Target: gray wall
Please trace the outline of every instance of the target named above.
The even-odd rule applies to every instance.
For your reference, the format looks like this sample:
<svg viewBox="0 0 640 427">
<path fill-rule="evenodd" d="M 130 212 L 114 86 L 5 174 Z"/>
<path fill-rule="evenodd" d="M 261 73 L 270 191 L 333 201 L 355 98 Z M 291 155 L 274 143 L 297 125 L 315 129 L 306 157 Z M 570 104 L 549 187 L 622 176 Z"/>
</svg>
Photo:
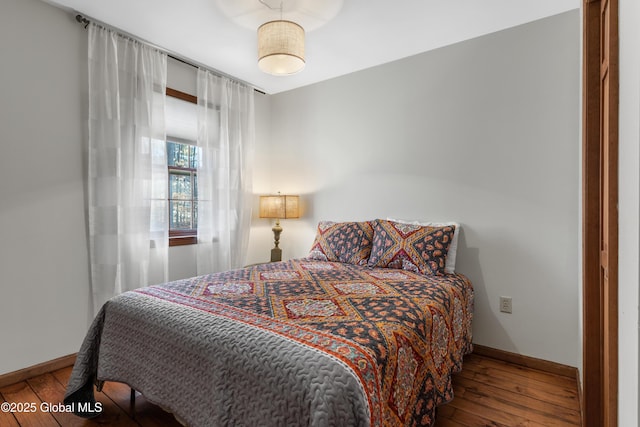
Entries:
<svg viewBox="0 0 640 427">
<path fill-rule="evenodd" d="M 0 374 L 19 369 L 76 352 L 87 329 L 90 313 L 89 275 L 84 194 L 84 153 L 83 136 L 86 125 L 86 33 L 80 25 L 74 25 L 72 16 L 39 1 L 31 0 L 3 0 L 0 4 L 0 50 L 2 57 L 0 72 L 0 127 L 2 135 L 0 159 L 0 323 L 2 330 L 0 357 Z"/>
<path fill-rule="evenodd" d="M 283 248 L 287 257 L 304 256 L 309 249 L 318 219 L 347 220 L 392 217 L 425 220 L 457 220 L 463 224 L 457 269 L 471 278 L 476 290 L 474 329 L 475 343 L 576 366 L 579 358 L 578 329 L 578 263 L 579 207 L 580 31 L 579 10 L 566 13 L 307 87 L 272 96 L 271 191 L 303 194 L 308 209 L 303 219 L 284 223 Z M 513 315 L 498 312 L 499 296 L 513 297 Z"/>
</svg>

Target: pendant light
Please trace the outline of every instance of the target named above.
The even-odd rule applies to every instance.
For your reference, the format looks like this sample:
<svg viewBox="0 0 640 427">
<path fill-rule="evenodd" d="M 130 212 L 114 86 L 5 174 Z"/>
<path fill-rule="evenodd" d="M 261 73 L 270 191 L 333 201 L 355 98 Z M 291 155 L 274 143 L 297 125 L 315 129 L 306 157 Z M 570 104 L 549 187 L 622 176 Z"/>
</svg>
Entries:
<svg viewBox="0 0 640 427">
<path fill-rule="evenodd" d="M 259 27 L 257 32 L 258 38 L 258 64 L 260 69 L 264 72 L 274 75 L 281 76 L 294 74 L 302 70 L 305 65 L 305 31 L 300 25 L 294 22 L 282 19 L 283 4 L 281 1 L 280 8 L 281 19 L 265 23 Z M 258 1 L 271 9 L 274 9 L 262 0 Z"/>
</svg>

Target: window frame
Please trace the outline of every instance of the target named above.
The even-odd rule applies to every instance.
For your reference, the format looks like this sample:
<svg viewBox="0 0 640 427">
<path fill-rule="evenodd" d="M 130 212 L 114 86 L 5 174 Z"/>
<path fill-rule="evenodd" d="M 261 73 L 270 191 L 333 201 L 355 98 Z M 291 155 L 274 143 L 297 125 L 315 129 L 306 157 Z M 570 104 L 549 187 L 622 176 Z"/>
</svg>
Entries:
<svg viewBox="0 0 640 427">
<path fill-rule="evenodd" d="M 197 229 L 185 230 L 171 230 L 169 227 L 169 247 L 197 244 Z M 195 104 L 197 104 L 197 97 L 190 94 L 167 87 L 165 95 Z M 168 175 L 169 179 L 172 170 L 186 172 L 188 172 L 195 175 L 198 172 L 194 169 L 189 168 L 171 167 L 167 165 Z M 169 217 L 169 219 L 171 214 L 170 210 L 171 202 L 170 194 L 168 194 L 167 201 L 167 206 Z M 173 142 L 184 143 L 181 141 L 171 141 L 171 138 L 166 138 L 164 143 Z M 197 203 L 197 200 L 193 200 L 193 203 Z M 168 226 L 170 227 L 170 218 Z"/>
</svg>

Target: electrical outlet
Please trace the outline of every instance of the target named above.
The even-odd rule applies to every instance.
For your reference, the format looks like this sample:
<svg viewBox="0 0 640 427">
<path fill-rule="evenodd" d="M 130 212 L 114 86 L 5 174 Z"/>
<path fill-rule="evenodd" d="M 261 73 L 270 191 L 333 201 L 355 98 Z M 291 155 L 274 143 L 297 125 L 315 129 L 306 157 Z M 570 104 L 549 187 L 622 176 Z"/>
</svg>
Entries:
<svg viewBox="0 0 640 427">
<path fill-rule="evenodd" d="M 510 297 L 506 297 L 502 296 L 504 297 L 500 297 L 500 311 L 506 313 L 512 313 L 512 298 Z"/>
</svg>

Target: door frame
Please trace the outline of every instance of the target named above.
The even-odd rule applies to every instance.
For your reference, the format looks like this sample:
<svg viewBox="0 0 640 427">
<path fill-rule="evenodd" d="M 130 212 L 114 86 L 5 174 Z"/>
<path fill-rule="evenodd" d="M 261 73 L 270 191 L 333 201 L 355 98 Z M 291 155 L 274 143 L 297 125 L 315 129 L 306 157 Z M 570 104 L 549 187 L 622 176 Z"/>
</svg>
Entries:
<svg viewBox="0 0 640 427">
<path fill-rule="evenodd" d="M 618 359 L 618 254 L 617 250 L 618 226 L 617 202 L 618 198 L 618 83 L 618 0 L 583 0 L 583 115 L 582 172 L 583 227 L 582 231 L 583 307 L 583 423 L 585 427 L 598 426 L 617 427 Z M 608 149 L 613 158 L 608 164 L 611 178 L 607 187 L 608 201 L 608 228 L 609 232 L 607 261 L 602 259 L 603 209 L 601 173 L 601 164 L 603 157 L 603 140 L 609 141 Z M 602 77 L 603 69 L 609 80 L 608 102 L 609 112 L 605 118 L 601 98 L 603 90 Z M 606 291 L 602 286 L 602 263 L 606 266 L 610 284 Z M 603 19 L 603 9 L 609 7 L 607 19 Z M 601 60 L 603 54 L 609 54 L 608 63 Z M 602 132 L 607 129 L 607 138 L 602 138 Z M 608 120 L 608 127 L 603 124 Z"/>
</svg>

